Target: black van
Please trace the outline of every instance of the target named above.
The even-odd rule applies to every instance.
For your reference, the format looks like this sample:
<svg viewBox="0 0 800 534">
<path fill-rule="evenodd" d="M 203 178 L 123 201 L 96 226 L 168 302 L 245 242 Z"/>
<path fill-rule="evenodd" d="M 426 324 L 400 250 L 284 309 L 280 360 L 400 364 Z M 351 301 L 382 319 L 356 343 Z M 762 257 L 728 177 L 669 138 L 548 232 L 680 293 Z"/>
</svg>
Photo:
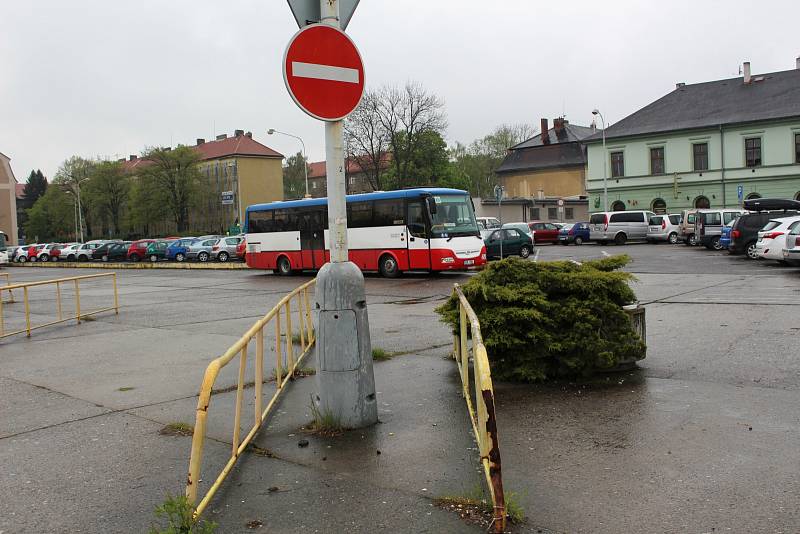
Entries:
<svg viewBox="0 0 800 534">
<path fill-rule="evenodd" d="M 757 259 L 756 250 L 756 243 L 758 239 L 758 233 L 769 221 L 777 216 L 790 216 L 800 214 L 800 201 L 784 199 L 753 199 L 744 201 L 744 209 L 750 212 L 742 214 L 734 223 L 731 232 L 731 242 L 728 250 L 732 254 L 745 254 L 751 259 Z"/>
</svg>

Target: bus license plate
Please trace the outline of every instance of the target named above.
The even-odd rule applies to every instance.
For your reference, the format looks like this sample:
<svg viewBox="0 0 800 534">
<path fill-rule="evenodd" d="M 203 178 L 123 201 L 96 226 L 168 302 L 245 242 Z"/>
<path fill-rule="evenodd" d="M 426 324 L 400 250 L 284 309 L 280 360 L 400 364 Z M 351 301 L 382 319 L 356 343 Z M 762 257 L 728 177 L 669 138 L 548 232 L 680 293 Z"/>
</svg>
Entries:
<svg viewBox="0 0 800 534">
<path fill-rule="evenodd" d="M 467 265 L 472 265 L 474 264 L 474 260 L 465 260 L 464 263 L 465 267 Z"/>
</svg>

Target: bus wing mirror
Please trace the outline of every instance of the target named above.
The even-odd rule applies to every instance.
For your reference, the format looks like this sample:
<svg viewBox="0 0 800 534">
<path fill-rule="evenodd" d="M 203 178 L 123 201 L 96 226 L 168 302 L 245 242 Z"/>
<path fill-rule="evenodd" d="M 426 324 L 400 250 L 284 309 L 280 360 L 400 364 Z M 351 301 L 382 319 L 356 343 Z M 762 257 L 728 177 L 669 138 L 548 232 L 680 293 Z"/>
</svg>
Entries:
<svg viewBox="0 0 800 534">
<path fill-rule="evenodd" d="M 426 199 L 428 205 L 429 211 L 434 216 L 437 212 L 437 208 L 435 200 L 435 198 L 431 196 L 427 196 Z"/>
</svg>

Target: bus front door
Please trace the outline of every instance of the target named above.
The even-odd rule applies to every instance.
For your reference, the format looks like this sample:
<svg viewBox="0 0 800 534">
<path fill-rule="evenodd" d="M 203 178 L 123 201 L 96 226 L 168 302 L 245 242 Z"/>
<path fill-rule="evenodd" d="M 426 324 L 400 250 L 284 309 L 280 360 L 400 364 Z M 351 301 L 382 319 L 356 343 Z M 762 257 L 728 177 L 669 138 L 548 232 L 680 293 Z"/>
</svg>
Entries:
<svg viewBox="0 0 800 534">
<path fill-rule="evenodd" d="M 319 269 L 325 262 L 324 226 L 323 222 L 325 214 L 320 210 L 300 212 L 300 232 L 301 252 L 303 268 L 310 269 Z"/>
<path fill-rule="evenodd" d="M 428 225 L 425 213 L 424 204 L 422 200 L 414 200 L 408 202 L 407 219 L 407 227 L 408 237 L 407 241 L 408 251 L 408 270 L 429 270 L 431 267 L 430 250 L 430 240 L 428 237 Z"/>
</svg>

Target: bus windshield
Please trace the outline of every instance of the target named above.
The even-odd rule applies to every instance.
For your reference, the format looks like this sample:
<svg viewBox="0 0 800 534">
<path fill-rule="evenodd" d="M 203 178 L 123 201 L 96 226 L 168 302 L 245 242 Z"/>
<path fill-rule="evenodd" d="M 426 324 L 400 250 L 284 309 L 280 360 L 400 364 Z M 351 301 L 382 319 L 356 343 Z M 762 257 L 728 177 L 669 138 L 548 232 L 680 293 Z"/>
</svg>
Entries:
<svg viewBox="0 0 800 534">
<path fill-rule="evenodd" d="M 468 195 L 437 195 L 433 197 L 436 205 L 436 213 L 431 214 L 431 232 L 433 238 L 481 235 L 476 221 L 471 200 Z"/>
<path fill-rule="evenodd" d="M 7 250 L 6 235 L 4 232 L 0 232 L 0 252 Z"/>
</svg>

